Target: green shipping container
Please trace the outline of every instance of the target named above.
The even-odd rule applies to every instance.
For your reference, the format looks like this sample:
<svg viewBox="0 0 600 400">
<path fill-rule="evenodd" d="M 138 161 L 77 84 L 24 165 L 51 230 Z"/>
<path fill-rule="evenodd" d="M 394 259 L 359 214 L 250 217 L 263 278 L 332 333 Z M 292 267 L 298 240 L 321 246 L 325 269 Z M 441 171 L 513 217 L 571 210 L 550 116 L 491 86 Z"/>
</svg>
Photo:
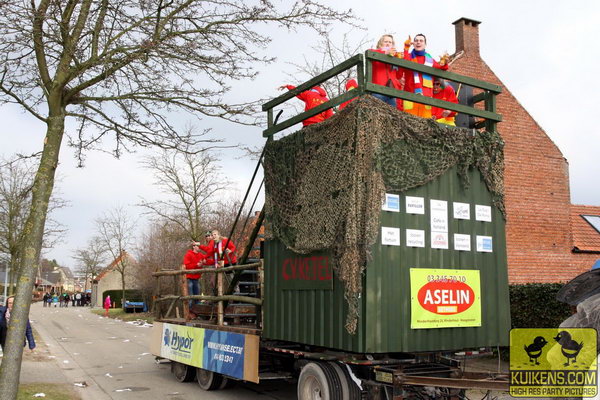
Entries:
<svg viewBox="0 0 600 400">
<path fill-rule="evenodd" d="M 503 143 L 498 133 L 454 128 L 398 111 L 367 95 L 359 98 L 327 120 L 266 144 L 264 160 L 266 226 L 265 265 L 263 337 L 360 353 L 424 352 L 507 345 L 510 325 L 504 215 L 501 210 L 503 193 Z M 347 284 L 338 277 L 346 276 Z"/>
<path fill-rule="evenodd" d="M 437 178 L 422 186 L 399 193 L 388 193 L 380 215 L 380 231 L 364 274 L 362 292 L 359 299 L 359 317 L 356 332 L 350 335 L 344 327 L 348 310 L 343 287 L 332 268 L 332 256 L 326 252 L 300 255 L 289 251 L 278 239 L 265 242 L 264 326 L 262 337 L 361 353 L 420 352 L 507 345 L 510 325 L 504 218 L 494 203 L 478 169 L 469 168 L 470 187 L 464 188 L 459 181 L 457 168 L 453 167 Z"/>
</svg>

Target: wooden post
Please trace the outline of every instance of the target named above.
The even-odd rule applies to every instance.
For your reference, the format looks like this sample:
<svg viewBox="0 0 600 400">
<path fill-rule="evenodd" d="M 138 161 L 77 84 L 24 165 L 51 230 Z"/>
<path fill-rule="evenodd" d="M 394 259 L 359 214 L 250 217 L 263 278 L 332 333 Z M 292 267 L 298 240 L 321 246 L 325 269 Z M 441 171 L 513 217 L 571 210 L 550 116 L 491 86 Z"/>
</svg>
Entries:
<svg viewBox="0 0 600 400">
<path fill-rule="evenodd" d="M 224 305 L 222 300 L 221 299 L 218 303 L 217 325 L 221 326 L 224 325 Z M 223 286 L 224 278 L 223 273 L 217 273 L 217 292 L 218 296 L 223 296 L 224 289 Z"/>
<path fill-rule="evenodd" d="M 190 302 L 186 300 L 183 300 L 183 315 L 186 321 L 188 321 L 192 319 L 191 309 L 189 306 Z M 187 296 L 189 295 L 187 282 L 187 278 L 183 274 L 183 279 L 180 281 L 181 289 L 182 296 Z"/>
<path fill-rule="evenodd" d="M 264 262 L 262 258 L 260 261 L 260 265 L 258 268 L 258 272 L 259 286 L 260 290 L 259 297 L 262 301 L 264 298 Z M 263 310 L 262 305 L 256 307 L 257 312 L 256 313 L 256 325 L 258 329 L 262 329 L 263 314 Z"/>
</svg>

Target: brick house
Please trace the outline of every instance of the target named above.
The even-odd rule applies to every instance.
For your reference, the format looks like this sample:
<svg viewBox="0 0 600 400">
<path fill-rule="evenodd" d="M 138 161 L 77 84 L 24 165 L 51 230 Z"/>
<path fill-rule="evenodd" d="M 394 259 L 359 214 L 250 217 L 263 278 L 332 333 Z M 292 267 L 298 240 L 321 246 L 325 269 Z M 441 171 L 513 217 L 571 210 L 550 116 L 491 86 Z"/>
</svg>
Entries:
<svg viewBox="0 0 600 400">
<path fill-rule="evenodd" d="M 572 251 L 573 253 L 573 262 L 574 266 L 583 272 L 589 269 L 596 261 L 600 259 L 600 206 L 571 205 L 571 227 L 573 239 Z"/>
<path fill-rule="evenodd" d="M 505 201 L 507 212 L 506 232 L 509 279 L 510 283 L 545 282 L 560 282 L 567 281 L 590 268 L 596 258 L 600 257 L 600 233 L 585 226 L 586 222 L 577 214 L 577 219 L 572 216 L 580 210 L 600 216 L 600 207 L 582 206 L 572 206 L 570 202 L 569 174 L 568 163 L 561 151 L 480 56 L 478 21 L 462 18 L 455 22 L 456 52 L 452 57 L 450 71 L 498 84 L 503 87 L 503 91 L 497 98 L 497 112 L 503 115 L 503 121 L 497 127 L 505 142 Z M 577 247 L 583 243 L 596 243 L 590 247 L 595 253 Z"/>
<path fill-rule="evenodd" d="M 126 264 L 125 273 L 125 287 L 127 290 L 132 289 L 137 289 L 139 286 L 137 276 L 138 273 L 136 260 L 130 255 L 124 251 L 121 255 L 114 260 L 96 276 L 92 283 L 92 292 L 91 296 L 92 306 L 102 306 L 104 298 L 104 292 L 110 290 L 122 290 L 122 276 L 118 269 L 118 268 L 121 263 Z"/>
</svg>

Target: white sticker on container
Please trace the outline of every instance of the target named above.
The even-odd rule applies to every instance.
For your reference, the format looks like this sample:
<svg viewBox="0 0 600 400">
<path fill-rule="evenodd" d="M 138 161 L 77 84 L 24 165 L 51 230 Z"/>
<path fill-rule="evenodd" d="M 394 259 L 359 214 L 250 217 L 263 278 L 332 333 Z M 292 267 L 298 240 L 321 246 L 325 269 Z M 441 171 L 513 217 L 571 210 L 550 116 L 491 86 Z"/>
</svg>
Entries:
<svg viewBox="0 0 600 400">
<path fill-rule="evenodd" d="M 467 234 L 454 234 L 454 249 L 458 251 L 471 251 L 471 235 Z"/>
<path fill-rule="evenodd" d="M 476 238 L 477 246 L 477 251 L 480 252 L 492 252 L 493 250 L 493 246 L 492 237 L 490 236 L 479 236 L 479 234 Z"/>
<path fill-rule="evenodd" d="M 444 232 L 431 232 L 431 248 L 438 249 L 448 249 L 448 233 Z"/>
<path fill-rule="evenodd" d="M 470 204 L 466 203 L 454 202 L 453 205 L 453 215 L 455 219 L 459 219 L 468 220 L 470 219 Z"/>
<path fill-rule="evenodd" d="M 406 207 L 406 213 L 411 214 L 423 214 L 425 213 L 424 202 L 424 198 L 422 197 L 415 197 L 407 196 L 405 197 Z"/>
<path fill-rule="evenodd" d="M 425 230 L 406 229 L 406 246 L 411 247 L 425 247 Z"/>
<path fill-rule="evenodd" d="M 381 210 L 395 212 L 399 212 L 400 210 L 400 196 L 396 194 L 392 194 L 386 193 L 385 196 L 385 200 L 383 205 Z"/>
<path fill-rule="evenodd" d="M 478 221 L 491 222 L 492 220 L 491 206 L 477 205 L 475 207 L 476 220 Z"/>
<path fill-rule="evenodd" d="M 382 227 L 382 236 L 381 244 L 383 245 L 400 246 L 400 229 L 398 228 L 386 227 Z"/>
</svg>

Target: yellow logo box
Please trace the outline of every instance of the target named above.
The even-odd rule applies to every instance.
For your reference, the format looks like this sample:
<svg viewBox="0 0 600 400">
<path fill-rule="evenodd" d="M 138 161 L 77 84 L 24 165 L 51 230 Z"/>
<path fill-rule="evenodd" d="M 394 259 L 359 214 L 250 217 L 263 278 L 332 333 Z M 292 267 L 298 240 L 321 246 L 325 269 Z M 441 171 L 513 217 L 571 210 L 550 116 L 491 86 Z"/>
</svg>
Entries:
<svg viewBox="0 0 600 400">
<path fill-rule="evenodd" d="M 589 328 L 543 328 L 527 329 L 520 328 L 510 330 L 510 394 L 514 397 L 595 397 L 598 391 L 597 386 L 598 373 L 597 368 L 597 333 L 595 329 Z"/>
</svg>

